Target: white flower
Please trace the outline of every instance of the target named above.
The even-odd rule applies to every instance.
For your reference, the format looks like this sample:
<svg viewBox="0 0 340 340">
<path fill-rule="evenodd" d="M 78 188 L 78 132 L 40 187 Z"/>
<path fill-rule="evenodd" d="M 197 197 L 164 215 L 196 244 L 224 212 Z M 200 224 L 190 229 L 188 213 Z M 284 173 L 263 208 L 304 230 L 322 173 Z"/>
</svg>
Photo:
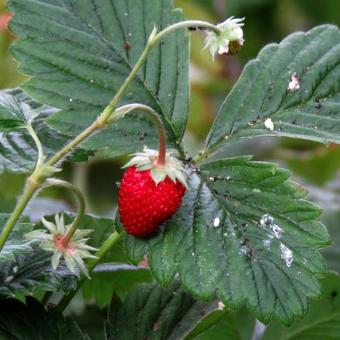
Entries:
<svg viewBox="0 0 340 340">
<path fill-rule="evenodd" d="M 86 238 L 93 230 L 84 229 L 76 231 L 69 242 L 66 245 L 64 241 L 72 225 L 72 224 L 64 226 L 64 216 L 56 214 L 55 217 L 55 224 L 42 218 L 41 221 L 47 230 L 36 230 L 31 232 L 26 235 L 26 239 L 39 240 L 41 248 L 53 254 L 51 262 L 53 270 L 56 270 L 59 265 L 61 258 L 63 257 L 67 266 L 71 272 L 76 274 L 77 267 L 89 278 L 89 274 L 83 259 L 97 258 L 91 254 L 91 251 L 96 251 L 97 249 L 87 245 L 86 243 L 90 238 Z"/>
<path fill-rule="evenodd" d="M 216 54 L 222 54 L 229 53 L 233 54 L 238 51 L 243 44 L 244 43 L 242 26 L 245 24 L 243 22 L 244 18 L 237 18 L 231 17 L 224 22 L 217 25 L 217 28 L 221 31 L 220 35 L 212 31 L 208 33 L 206 40 L 205 49 L 209 48 L 211 55 L 214 60 Z"/>
</svg>

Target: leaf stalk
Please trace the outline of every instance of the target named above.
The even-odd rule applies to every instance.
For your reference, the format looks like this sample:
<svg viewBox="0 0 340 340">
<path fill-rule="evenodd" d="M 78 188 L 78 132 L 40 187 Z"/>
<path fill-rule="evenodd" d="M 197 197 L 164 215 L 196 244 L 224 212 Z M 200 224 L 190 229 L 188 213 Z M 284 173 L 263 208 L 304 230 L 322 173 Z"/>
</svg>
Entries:
<svg viewBox="0 0 340 340">
<path fill-rule="evenodd" d="M 70 183 L 65 181 L 53 178 L 50 178 L 45 181 L 43 188 L 49 187 L 52 186 L 62 187 L 67 189 L 73 192 L 73 193 L 76 197 L 78 201 L 79 206 L 78 207 L 78 213 L 64 239 L 63 240 L 63 245 L 66 246 L 72 238 L 74 234 L 78 228 L 81 221 L 85 213 L 85 199 L 83 195 L 80 190 Z"/>
<path fill-rule="evenodd" d="M 150 107 L 143 104 L 136 103 L 130 104 L 120 107 L 116 110 L 112 116 L 109 121 L 110 123 L 125 117 L 125 115 L 133 111 L 138 110 L 141 112 L 146 113 L 155 125 L 156 127 L 159 139 L 159 151 L 157 163 L 161 166 L 165 164 L 166 150 L 166 132 L 162 120 L 157 112 Z"/>
</svg>

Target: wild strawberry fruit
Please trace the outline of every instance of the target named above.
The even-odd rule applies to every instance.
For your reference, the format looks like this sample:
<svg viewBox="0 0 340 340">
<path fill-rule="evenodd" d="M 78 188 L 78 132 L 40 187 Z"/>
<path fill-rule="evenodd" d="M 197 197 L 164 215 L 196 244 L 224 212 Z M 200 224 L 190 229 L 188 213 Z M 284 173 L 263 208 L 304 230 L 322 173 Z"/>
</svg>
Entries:
<svg viewBox="0 0 340 340">
<path fill-rule="evenodd" d="M 124 174 L 120 187 L 118 203 L 120 218 L 122 224 L 128 233 L 138 237 L 145 237 L 155 232 L 163 222 L 171 217 L 178 209 L 186 189 L 186 185 L 183 164 L 169 153 L 166 153 L 165 161 L 163 165 L 158 164 L 158 151 L 156 151 L 145 148 L 143 153 L 137 153 L 135 156 L 125 167 L 129 167 Z"/>
</svg>

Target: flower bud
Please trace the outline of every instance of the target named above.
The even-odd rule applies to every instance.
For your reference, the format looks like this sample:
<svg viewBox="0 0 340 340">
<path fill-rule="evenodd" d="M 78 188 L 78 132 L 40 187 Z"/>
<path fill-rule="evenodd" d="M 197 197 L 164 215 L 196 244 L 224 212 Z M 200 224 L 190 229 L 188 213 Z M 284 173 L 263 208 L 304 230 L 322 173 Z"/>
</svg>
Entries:
<svg viewBox="0 0 340 340">
<path fill-rule="evenodd" d="M 243 32 L 242 27 L 244 24 L 243 22 L 244 18 L 235 18 L 231 17 L 222 23 L 218 24 L 217 27 L 220 31 L 219 35 L 218 33 L 212 31 L 208 33 L 206 40 L 205 49 L 209 48 L 211 54 L 214 60 L 216 54 L 236 54 L 240 49 L 244 42 L 243 36 Z"/>
</svg>

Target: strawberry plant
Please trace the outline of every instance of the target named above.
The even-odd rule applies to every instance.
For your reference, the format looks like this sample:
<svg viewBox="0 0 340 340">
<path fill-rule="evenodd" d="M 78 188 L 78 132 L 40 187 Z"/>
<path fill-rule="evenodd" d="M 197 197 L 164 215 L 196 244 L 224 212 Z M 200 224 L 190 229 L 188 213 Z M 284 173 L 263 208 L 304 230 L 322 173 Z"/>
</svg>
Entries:
<svg viewBox="0 0 340 340">
<path fill-rule="evenodd" d="M 202 150 L 196 154 L 190 154 L 183 139 L 187 125 L 190 95 L 189 82 L 189 44 L 192 34 L 200 35 L 213 60 L 220 54 L 236 54 L 245 44 L 246 19 L 232 17 L 218 24 L 195 20 L 185 20 L 180 9 L 174 9 L 171 0 L 8 0 L 8 9 L 13 15 L 8 28 L 15 38 L 11 51 L 26 79 L 20 88 L 0 90 L 0 171 L 26 174 L 26 181 L 13 212 L 0 214 L 0 335 L 5 339 L 91 339 L 88 334 L 65 310 L 81 291 L 85 299 L 95 299 L 100 307 L 109 309 L 96 339 L 209 339 L 217 336 L 223 339 L 252 339 L 256 322 L 270 323 L 262 337 L 266 339 L 310 338 L 340 338 L 340 277 L 328 272 L 320 250 L 331 243 L 326 227 L 319 221 L 321 209 L 306 199 L 307 191 L 290 179 L 290 173 L 276 164 L 257 161 L 248 155 L 225 157 L 229 146 L 240 141 L 264 136 L 297 138 L 326 144 L 340 144 L 340 31 L 335 25 L 322 25 L 305 32 L 293 33 L 280 42 L 265 46 L 254 60 L 249 61 L 221 106 Z M 74 185 L 57 177 L 66 162 L 89 162 L 91 155 L 100 153 L 105 158 L 131 155 L 119 188 L 117 214 L 103 217 L 87 214 L 84 194 Z M 27 216 L 27 207 L 41 191 L 49 187 L 60 187 L 73 193 L 78 205 L 77 214 L 68 211 L 52 216 L 46 211 L 40 221 L 34 223 Z"/>
</svg>

